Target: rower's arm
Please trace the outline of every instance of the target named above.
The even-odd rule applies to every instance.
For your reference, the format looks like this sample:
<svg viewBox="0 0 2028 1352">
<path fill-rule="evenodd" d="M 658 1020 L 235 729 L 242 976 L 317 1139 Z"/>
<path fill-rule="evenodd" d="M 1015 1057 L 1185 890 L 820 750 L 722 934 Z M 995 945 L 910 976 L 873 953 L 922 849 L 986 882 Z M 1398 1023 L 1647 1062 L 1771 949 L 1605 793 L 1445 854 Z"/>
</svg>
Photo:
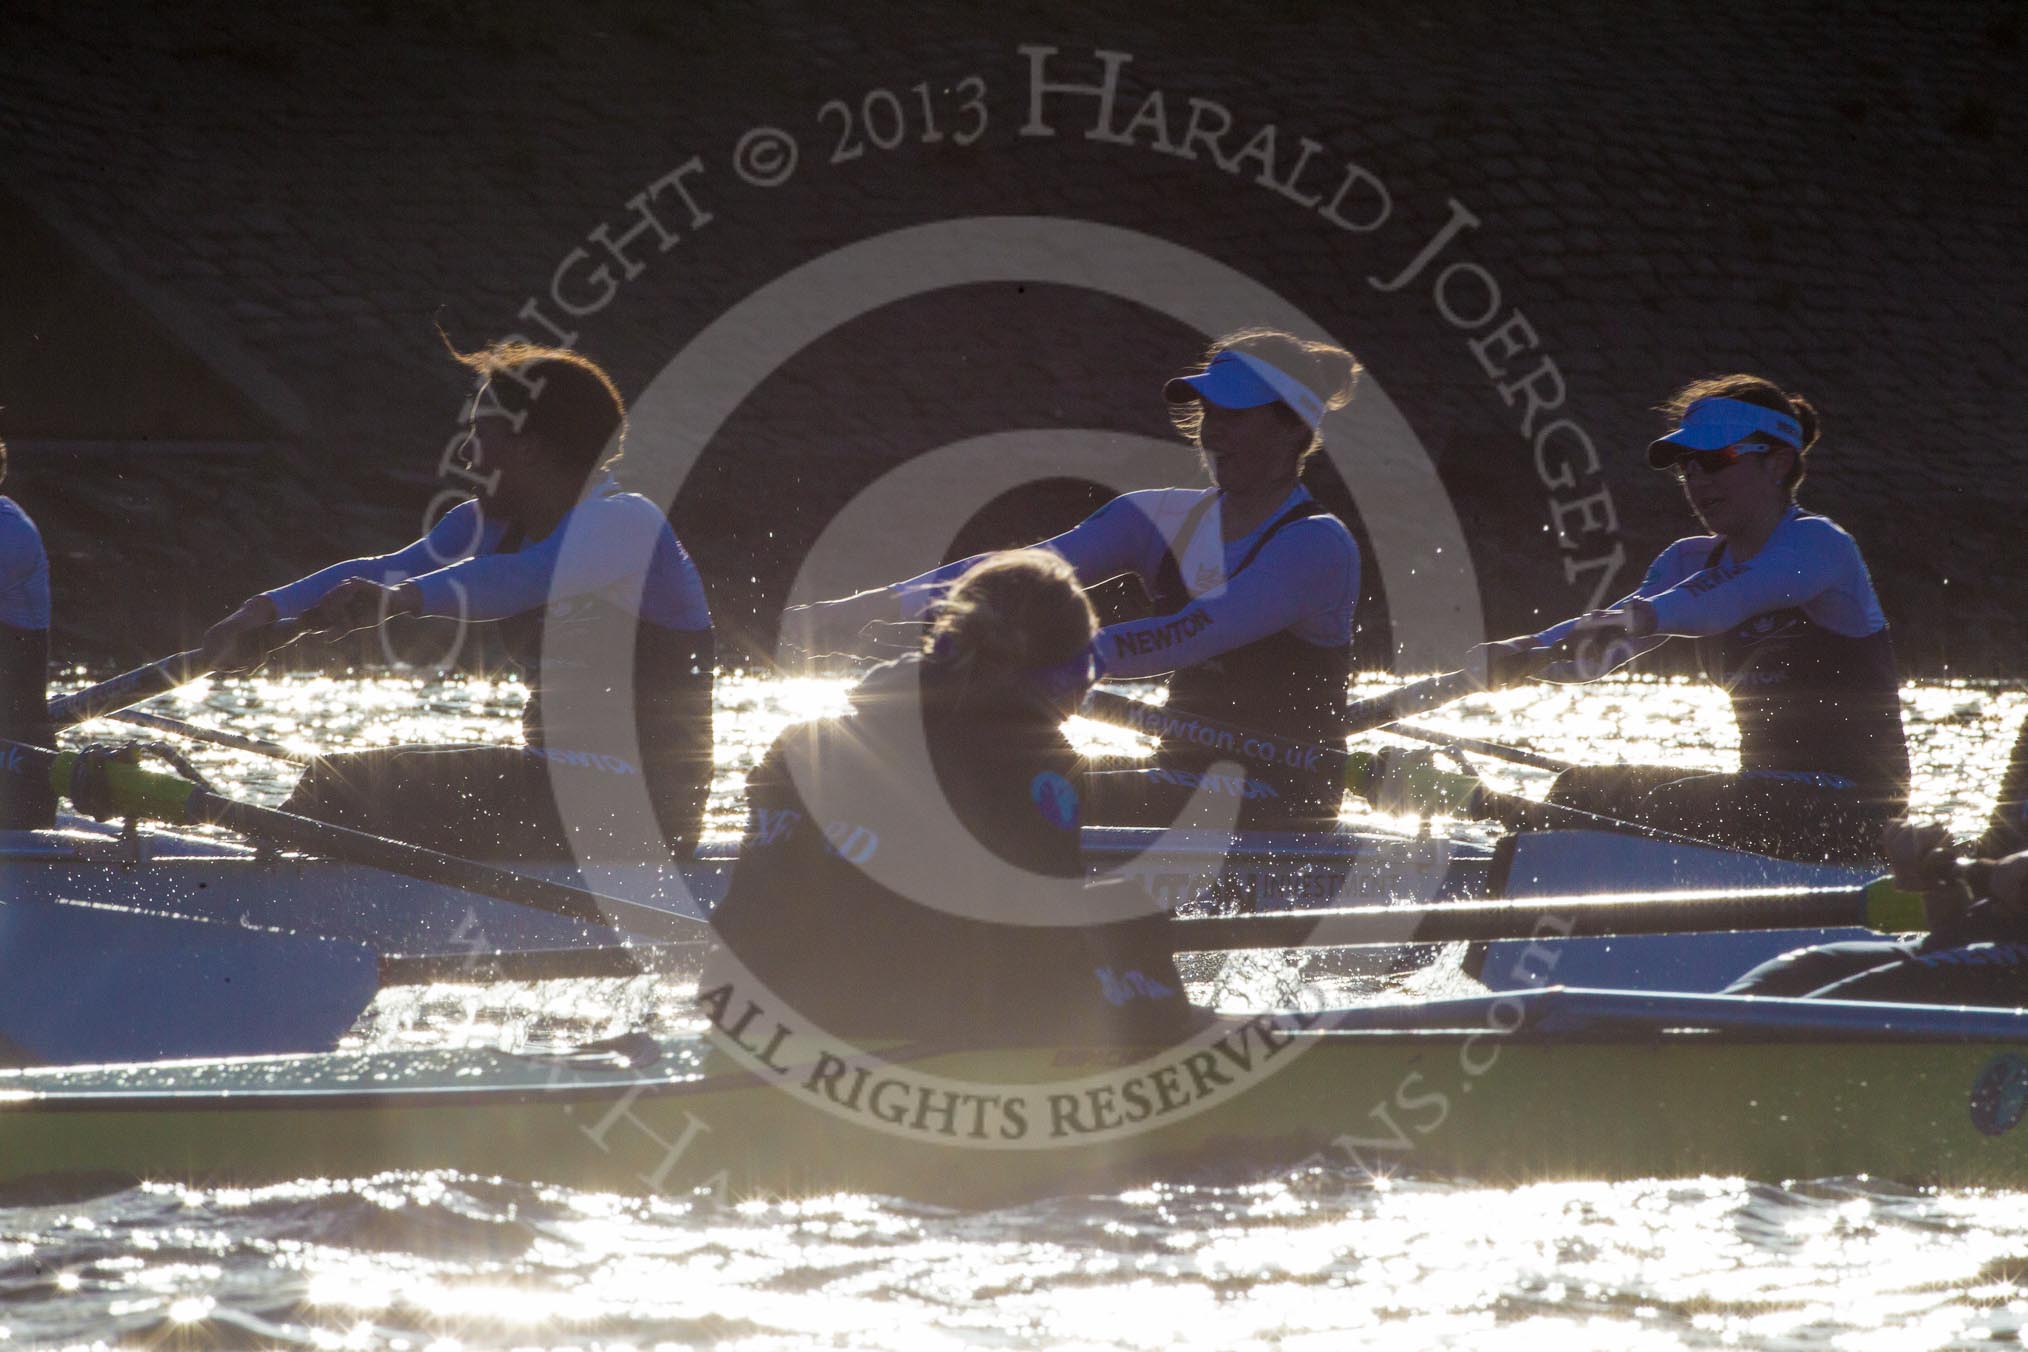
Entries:
<svg viewBox="0 0 2028 1352">
<path fill-rule="evenodd" d="M 390 587 L 469 556 L 477 549 L 486 524 L 476 499 L 453 508 L 423 537 L 390 554 L 344 561 L 263 594 L 274 604 L 277 620 L 298 619 L 344 582 L 363 578 Z"/>
<path fill-rule="evenodd" d="M 1087 588 L 1128 572 L 1140 573 L 1151 551 L 1166 549 L 1159 530 L 1140 500 L 1146 495 L 1138 492 L 1116 498 L 1071 529 L 1033 546 L 1054 552 L 1071 565 L 1081 586 Z M 918 620 L 964 574 L 993 555 L 979 554 L 947 564 L 890 587 L 901 599 L 901 619 Z"/>
<path fill-rule="evenodd" d="M 1804 605 L 1829 591 L 1854 569 L 1864 572 L 1854 542 L 1830 522 L 1796 520 L 1770 540 L 1752 559 L 1703 569 L 1671 587 L 1647 598 L 1653 608 L 1657 633 L 1696 636 L 1723 632 L 1767 612 Z"/>
<path fill-rule="evenodd" d="M 42 564 L 45 554 L 40 537 L 25 517 L 0 521 L 0 590 L 12 589 L 30 582 Z"/>
<path fill-rule="evenodd" d="M 1287 629 L 1311 615 L 1337 607 L 1358 594 L 1359 562 L 1348 537 L 1322 518 L 1295 523 L 1278 533 L 1243 572 L 1175 613 L 1107 626 L 1094 644 L 1105 676 L 1132 679 L 1189 666 Z"/>
<path fill-rule="evenodd" d="M 583 501 L 547 537 L 511 553 L 483 554 L 410 579 L 421 595 L 421 614 L 481 621 L 502 619 L 606 588 L 623 579 L 647 574 L 667 523 L 653 503 L 628 494 Z"/>
<path fill-rule="evenodd" d="M 1674 543 L 1654 559 L 1640 586 L 1607 609 L 1620 611 L 1635 601 L 1646 600 L 1677 584 L 1694 571 L 1695 561 L 1708 554 L 1712 543 L 1708 538 L 1692 538 Z M 1554 662 L 1537 674 L 1536 679 L 1559 684 L 1585 683 L 1624 666 L 1665 643 L 1670 635 L 1660 633 L 1637 640 L 1624 640 L 1614 648 L 1621 660 L 1603 668 L 1567 661 Z M 1534 644 L 1540 648 L 1552 648 L 1565 643 L 1586 617 L 1577 615 L 1534 635 Z"/>
</svg>

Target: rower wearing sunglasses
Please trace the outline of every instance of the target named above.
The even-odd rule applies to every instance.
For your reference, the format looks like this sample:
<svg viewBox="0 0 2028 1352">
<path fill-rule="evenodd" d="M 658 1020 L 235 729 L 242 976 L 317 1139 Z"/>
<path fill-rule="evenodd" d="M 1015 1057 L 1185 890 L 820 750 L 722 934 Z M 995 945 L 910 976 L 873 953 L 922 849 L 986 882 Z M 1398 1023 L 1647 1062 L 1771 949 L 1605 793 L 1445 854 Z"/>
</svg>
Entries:
<svg viewBox="0 0 2028 1352">
<path fill-rule="evenodd" d="M 1153 615 L 1104 627 L 1091 651 L 1095 675 L 1139 680 L 1168 673 L 1169 708 L 1179 712 L 1151 761 L 1100 764 L 1091 776 L 1088 820 L 1107 825 L 1169 825 L 1196 792 L 1234 800 L 1243 829 L 1289 829 L 1329 824 L 1340 812 L 1344 791 L 1334 768 L 1289 766 L 1229 775 L 1214 767 L 1235 757 L 1205 744 L 1187 715 L 1224 719 L 1299 743 L 1341 743 L 1360 561 L 1354 537 L 1301 485 L 1302 468 L 1322 446 L 1324 415 L 1349 403 L 1360 370 L 1350 352 L 1330 344 L 1260 327 L 1228 334 L 1212 344 L 1199 368 L 1168 381 L 1163 391 L 1173 426 L 1197 451 L 1211 486 L 1130 491 L 1040 547 L 1068 561 L 1085 587 L 1131 572 L 1151 598 Z M 886 588 L 786 611 L 783 632 L 788 644 L 814 654 L 847 647 L 868 625 L 921 619 L 986 555 L 967 558 Z"/>
<path fill-rule="evenodd" d="M 1729 375 L 1688 384 L 1663 405 L 1679 425 L 1649 446 L 1649 465 L 1677 474 L 1693 512 L 1711 533 L 1679 540 L 1657 557 L 1637 591 L 1613 605 L 1526 636 L 1474 649 L 1476 662 L 1560 645 L 1572 655 L 1540 673 L 1548 680 L 1589 681 L 1678 636 L 1694 640 L 1702 673 L 1728 692 L 1741 738 L 1739 774 L 1700 773 L 1659 766 L 1578 767 L 1559 776 L 1551 801 L 1759 852 L 1807 859 L 1853 859 L 1871 856 L 1883 823 L 1901 814 L 1910 774 L 1889 630 L 1857 545 L 1839 526 L 1794 501 L 1820 421 L 1810 402 L 1754 375 Z"/>
</svg>

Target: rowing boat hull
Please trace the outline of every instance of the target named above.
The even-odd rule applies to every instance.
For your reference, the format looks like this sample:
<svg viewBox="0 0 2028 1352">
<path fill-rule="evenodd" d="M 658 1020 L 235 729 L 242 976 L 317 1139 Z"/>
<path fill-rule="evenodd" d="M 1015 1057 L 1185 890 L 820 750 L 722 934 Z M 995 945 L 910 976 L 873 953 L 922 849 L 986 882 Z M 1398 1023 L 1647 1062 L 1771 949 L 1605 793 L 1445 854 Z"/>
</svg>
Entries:
<svg viewBox="0 0 2028 1352">
<path fill-rule="evenodd" d="M 971 1207 L 1155 1180 L 1236 1179 L 1317 1167 L 1307 1186 L 1338 1186 L 1365 1173 L 1461 1176 L 1498 1184 L 1543 1179 L 1740 1175 L 1772 1181 L 1858 1174 L 1951 1186 L 2028 1186 L 2028 1018 L 2019 1015 L 1897 1007 L 1644 998 L 1553 992 L 1332 1017 L 1304 1031 L 1285 1019 L 1265 1039 L 1254 1023 L 1250 1074 L 1223 1051 L 1193 1071 L 1185 1053 L 1088 1049 L 915 1054 L 879 1071 L 921 1086 L 937 1075 L 998 1088 L 1000 1106 L 920 1113 L 920 1098 L 869 1093 L 848 1108 L 841 1078 L 737 1068 L 698 1037 L 658 1041 L 649 1064 L 449 1051 L 26 1072 L 0 1076 L 0 1180 L 72 1174 L 239 1183 L 442 1168 L 601 1190 L 752 1197 L 855 1190 Z M 1136 1101 L 1158 1105 L 1141 1123 L 1126 1123 Z"/>
</svg>

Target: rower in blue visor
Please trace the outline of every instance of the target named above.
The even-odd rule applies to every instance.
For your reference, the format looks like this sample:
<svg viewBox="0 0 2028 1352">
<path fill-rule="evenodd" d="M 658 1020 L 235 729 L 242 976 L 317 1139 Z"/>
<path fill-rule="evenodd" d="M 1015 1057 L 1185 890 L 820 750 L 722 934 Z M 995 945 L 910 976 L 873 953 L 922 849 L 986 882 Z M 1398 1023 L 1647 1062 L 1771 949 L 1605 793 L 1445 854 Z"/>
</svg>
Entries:
<svg viewBox="0 0 2028 1352">
<path fill-rule="evenodd" d="M 1646 450 L 1650 467 L 1673 472 L 1707 533 L 1678 540 L 1657 557 L 1638 588 L 1613 606 L 1472 651 L 1466 663 L 1495 671 L 1527 668 L 1527 654 L 1555 647 L 1569 655 L 1540 672 L 1545 680 L 1586 682 L 1678 638 L 1693 642 L 1702 673 L 1726 692 L 1740 734 L 1740 769 L 1726 773 L 1647 765 L 1580 766 L 1558 777 L 1550 801 L 1759 853 L 1813 860 L 1859 860 L 1874 856 L 1883 826 L 1905 810 L 1910 772 L 1889 628 L 1856 541 L 1829 518 L 1805 510 L 1794 498 L 1820 425 L 1810 402 L 1754 375 L 1731 375 L 1699 381 L 1678 390 L 1663 407 L 1678 424 Z"/>
<path fill-rule="evenodd" d="M 1319 504 L 1300 481 L 1303 468 L 1322 446 L 1324 415 L 1349 403 L 1360 368 L 1345 349 L 1270 329 L 1248 329 L 1213 342 L 1199 369 L 1168 381 L 1164 392 L 1172 422 L 1198 454 L 1209 485 L 1131 491 L 1040 546 L 1067 560 L 1085 588 L 1128 573 L 1138 578 L 1152 602 L 1151 615 L 1102 628 L 1091 651 L 1100 674 L 1117 680 L 1168 676 L 1168 707 L 1299 741 L 1341 744 L 1360 571 L 1359 551 L 1348 528 Z M 1243 829 L 1290 829 L 1330 823 L 1339 815 L 1344 790 L 1334 771 L 1314 766 L 1217 770 L 1236 758 L 1196 739 L 1181 716 L 1151 760 L 1093 764 L 1085 819 L 1107 825 L 1167 825 L 1198 790 L 1235 799 Z M 786 641 L 816 654 L 846 648 L 869 623 L 921 619 L 985 555 L 966 558 L 888 587 L 788 611 L 783 620 Z"/>
</svg>

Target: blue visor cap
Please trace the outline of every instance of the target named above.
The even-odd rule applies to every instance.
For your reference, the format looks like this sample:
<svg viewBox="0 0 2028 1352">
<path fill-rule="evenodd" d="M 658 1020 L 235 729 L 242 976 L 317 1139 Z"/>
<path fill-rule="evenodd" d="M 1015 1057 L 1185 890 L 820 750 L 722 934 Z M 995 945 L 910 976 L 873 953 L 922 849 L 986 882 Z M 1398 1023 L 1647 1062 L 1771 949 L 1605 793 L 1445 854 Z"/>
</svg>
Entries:
<svg viewBox="0 0 2028 1352">
<path fill-rule="evenodd" d="M 1800 422 L 1792 415 L 1741 400 L 1724 397 L 1710 397 L 1693 402 L 1685 411 L 1679 428 L 1650 444 L 1647 462 L 1655 469 L 1668 469 L 1683 452 L 1713 451 L 1727 448 L 1751 439 L 1776 442 L 1800 451 L 1802 442 Z"/>
<path fill-rule="evenodd" d="M 1245 409 L 1281 402 L 1293 409 L 1313 431 L 1319 427 L 1325 410 L 1321 399 L 1304 384 L 1266 361 L 1238 351 L 1228 350 L 1217 353 L 1203 373 L 1173 379 L 1164 387 L 1165 398 L 1173 404 L 1202 399 L 1226 409 Z"/>
</svg>

